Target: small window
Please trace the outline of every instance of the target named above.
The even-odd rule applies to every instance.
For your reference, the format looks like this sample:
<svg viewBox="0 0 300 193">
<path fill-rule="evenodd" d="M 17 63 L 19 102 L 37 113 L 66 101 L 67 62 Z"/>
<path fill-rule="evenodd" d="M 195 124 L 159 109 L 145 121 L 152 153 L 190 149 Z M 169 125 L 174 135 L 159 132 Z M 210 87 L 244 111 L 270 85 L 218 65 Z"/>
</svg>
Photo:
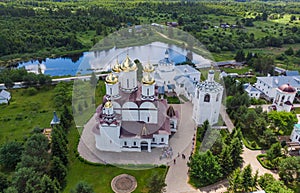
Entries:
<svg viewBox="0 0 300 193">
<path fill-rule="evenodd" d="M 149 87 L 147 90 L 147 96 L 149 96 Z"/>
<path fill-rule="evenodd" d="M 164 138 L 161 138 L 161 142 L 164 142 Z"/>
<path fill-rule="evenodd" d="M 134 142 L 133 145 L 136 146 L 136 142 Z"/>
<path fill-rule="evenodd" d="M 207 93 L 204 97 L 204 102 L 210 102 L 210 95 L 208 94 Z"/>
<path fill-rule="evenodd" d="M 125 140 L 124 142 L 124 146 L 127 146 L 127 142 Z"/>
<path fill-rule="evenodd" d="M 112 88 L 110 88 L 110 95 L 112 95 Z"/>
<path fill-rule="evenodd" d="M 129 79 L 127 79 L 127 88 L 129 88 Z"/>
<path fill-rule="evenodd" d="M 218 102 L 220 97 L 220 93 L 218 94 L 217 95 L 216 101 Z"/>
<path fill-rule="evenodd" d="M 152 141 L 155 142 L 155 138 L 153 138 Z"/>
<path fill-rule="evenodd" d="M 147 117 L 147 122 L 150 122 L 150 117 Z"/>
</svg>

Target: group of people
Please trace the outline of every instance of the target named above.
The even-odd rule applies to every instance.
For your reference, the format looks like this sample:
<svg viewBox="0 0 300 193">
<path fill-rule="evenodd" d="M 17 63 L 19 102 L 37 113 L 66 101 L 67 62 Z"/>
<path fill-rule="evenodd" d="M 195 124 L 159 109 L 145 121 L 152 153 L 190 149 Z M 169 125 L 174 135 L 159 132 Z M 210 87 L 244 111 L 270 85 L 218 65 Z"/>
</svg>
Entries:
<svg viewBox="0 0 300 193">
<path fill-rule="evenodd" d="M 168 146 L 169 147 L 164 147 L 162 151 L 162 155 L 160 156 L 160 160 L 164 158 L 172 158 L 173 154 L 173 152 L 172 147 Z"/>
</svg>

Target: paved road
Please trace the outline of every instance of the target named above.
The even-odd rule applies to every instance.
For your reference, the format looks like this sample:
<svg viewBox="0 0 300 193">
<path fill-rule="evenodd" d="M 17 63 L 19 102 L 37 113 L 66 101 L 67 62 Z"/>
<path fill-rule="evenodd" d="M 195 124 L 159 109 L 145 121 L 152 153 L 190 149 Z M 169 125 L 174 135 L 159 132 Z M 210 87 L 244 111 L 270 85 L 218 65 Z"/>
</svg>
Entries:
<svg viewBox="0 0 300 193">
<path fill-rule="evenodd" d="M 244 145 L 243 151 L 244 149 L 242 156 L 244 161 L 243 166 L 244 167 L 248 165 L 249 164 L 251 165 L 253 173 L 254 171 L 255 173 L 257 169 L 258 170 L 258 174 L 261 175 L 265 174 L 266 173 L 272 174 L 275 179 L 279 179 L 279 178 L 278 174 L 273 171 L 263 168 L 256 158 L 257 155 L 265 153 L 264 151 L 260 150 L 251 150 L 247 148 Z"/>
<path fill-rule="evenodd" d="M 230 118 L 229 117 L 229 116 L 226 111 L 226 109 L 224 105 L 221 105 L 220 112 L 222 118 L 226 125 L 229 132 L 231 133 L 234 128 L 234 126 Z"/>
</svg>

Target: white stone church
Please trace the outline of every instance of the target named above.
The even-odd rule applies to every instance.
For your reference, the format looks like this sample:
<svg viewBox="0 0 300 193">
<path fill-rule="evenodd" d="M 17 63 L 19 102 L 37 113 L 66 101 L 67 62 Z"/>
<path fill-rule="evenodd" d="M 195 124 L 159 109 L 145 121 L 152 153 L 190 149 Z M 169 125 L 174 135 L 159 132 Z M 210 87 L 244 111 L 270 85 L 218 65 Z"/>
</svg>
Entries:
<svg viewBox="0 0 300 193">
<path fill-rule="evenodd" d="M 127 56 L 121 64 L 117 61 L 112 68 L 112 73 L 107 76 L 105 80 L 106 88 L 106 94 L 103 99 L 103 103 L 96 109 L 97 117 L 97 124 L 93 129 L 97 149 L 103 151 L 120 152 L 124 151 L 135 152 L 140 152 L 144 150 L 151 152 L 151 148 L 156 147 L 165 147 L 169 146 L 169 139 L 172 132 L 176 132 L 179 119 L 179 114 L 163 97 L 159 97 L 158 86 L 155 76 L 159 75 L 162 77 L 157 77 L 158 81 L 164 85 L 175 83 L 176 76 L 183 76 L 189 80 L 193 86 L 189 88 L 193 93 L 189 99 L 193 102 L 194 106 L 193 113 L 193 117 L 197 125 L 202 124 L 206 119 L 212 124 L 217 123 L 222 99 L 223 87 L 218 83 L 214 81 L 214 70 L 209 70 L 208 80 L 200 83 L 200 72 L 195 69 L 183 74 L 176 73 L 175 64 L 169 60 L 167 53 L 163 63 L 161 60 L 157 69 L 149 63 L 143 66 L 143 77 L 140 83 L 138 80 L 136 64 Z"/>
<path fill-rule="evenodd" d="M 103 100 L 103 104 L 97 108 L 97 120 L 98 124 L 93 129 L 96 141 L 96 147 L 100 150 L 117 152 L 126 151 L 139 152 L 144 149 L 150 152 L 152 147 L 164 147 L 168 146 L 169 140 L 169 135 L 177 130 L 178 113 L 172 106 L 168 105 L 167 100 L 158 98 L 158 94 L 154 79 L 152 75 L 154 68 L 150 63 L 143 68 L 144 75 L 140 83 L 137 79 L 137 65 L 127 56 L 121 65 L 117 62 L 112 69 L 113 73 L 109 74 L 106 78 L 106 94 Z"/>
</svg>

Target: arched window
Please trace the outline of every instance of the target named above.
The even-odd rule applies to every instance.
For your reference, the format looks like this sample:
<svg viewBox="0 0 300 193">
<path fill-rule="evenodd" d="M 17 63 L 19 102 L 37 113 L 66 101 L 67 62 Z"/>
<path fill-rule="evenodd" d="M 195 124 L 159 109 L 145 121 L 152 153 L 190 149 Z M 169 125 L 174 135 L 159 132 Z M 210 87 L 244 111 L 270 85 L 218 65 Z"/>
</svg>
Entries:
<svg viewBox="0 0 300 193">
<path fill-rule="evenodd" d="M 112 88 L 110 88 L 110 95 L 112 95 Z"/>
<path fill-rule="evenodd" d="M 283 102 L 285 98 L 285 96 L 282 96 L 281 102 Z"/>
<path fill-rule="evenodd" d="M 129 88 L 129 79 L 127 79 L 127 88 Z"/>
<path fill-rule="evenodd" d="M 216 97 L 216 102 L 218 102 L 220 97 L 220 93 L 218 93 Z"/>
<path fill-rule="evenodd" d="M 204 97 L 204 102 L 210 102 L 210 95 L 208 94 L 207 93 Z"/>
<path fill-rule="evenodd" d="M 196 98 L 199 99 L 199 90 L 197 90 L 197 94 Z"/>
</svg>

